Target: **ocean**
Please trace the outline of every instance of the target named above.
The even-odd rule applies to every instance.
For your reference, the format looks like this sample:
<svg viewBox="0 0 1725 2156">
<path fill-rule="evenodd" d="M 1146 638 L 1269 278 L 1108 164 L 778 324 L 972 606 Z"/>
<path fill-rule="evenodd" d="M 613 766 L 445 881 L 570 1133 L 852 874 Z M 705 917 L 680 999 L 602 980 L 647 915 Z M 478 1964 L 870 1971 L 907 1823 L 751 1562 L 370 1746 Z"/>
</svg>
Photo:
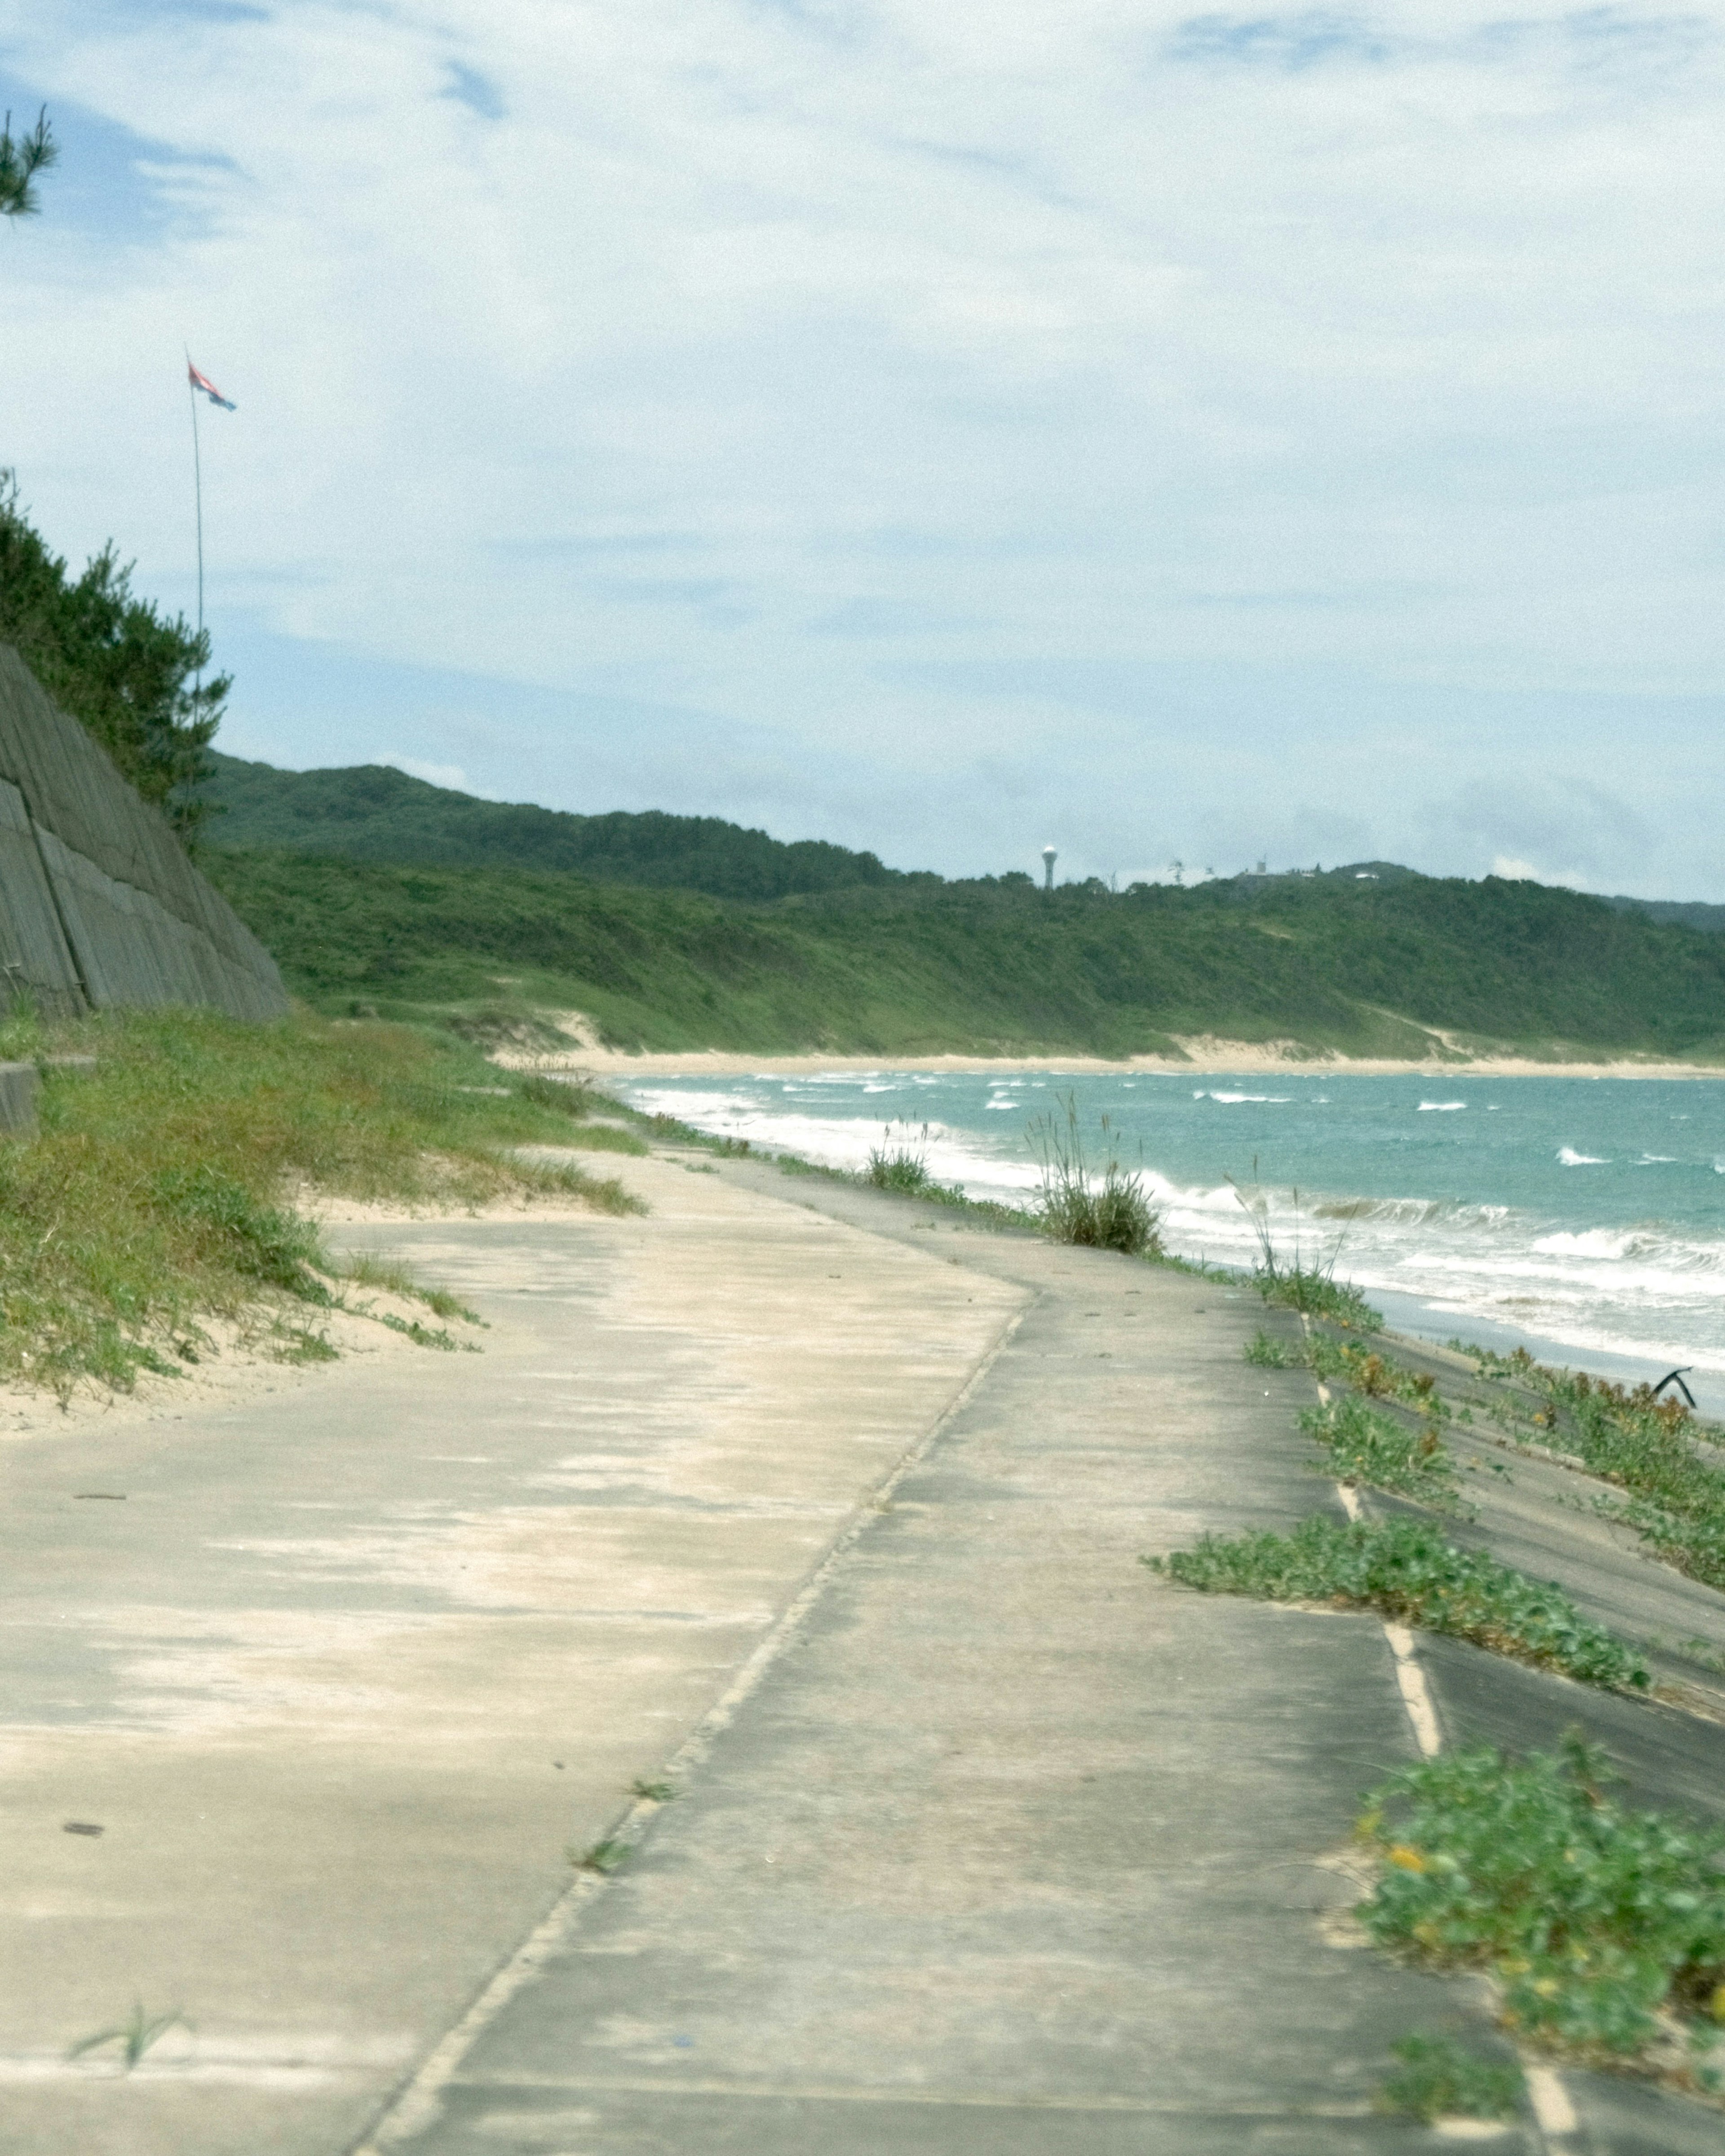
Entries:
<svg viewBox="0 0 1725 2156">
<path fill-rule="evenodd" d="M 1162 1205 L 1163 1240 L 1179 1255 L 1248 1268 L 1257 1255 L 1253 1224 L 1240 1196 L 1262 1196 L 1277 1248 L 1327 1265 L 1366 1289 L 1396 1329 L 1440 1340 L 1457 1337 L 1636 1378 L 1687 1363 L 1703 1411 L 1725 1416 L 1725 1081 L 1341 1075 L 1322 1070 L 1245 1075 L 1019 1072 L 999 1075 L 898 1069 L 774 1074 L 768 1064 L 751 1076 L 608 1081 L 631 1105 L 831 1166 L 858 1168 L 880 1143 L 925 1145 L 930 1172 L 976 1196 L 1024 1202 L 1040 1182 L 1035 1126 L 1073 1107 L 1093 1156 L 1106 1116 L 1118 1149 Z"/>
</svg>

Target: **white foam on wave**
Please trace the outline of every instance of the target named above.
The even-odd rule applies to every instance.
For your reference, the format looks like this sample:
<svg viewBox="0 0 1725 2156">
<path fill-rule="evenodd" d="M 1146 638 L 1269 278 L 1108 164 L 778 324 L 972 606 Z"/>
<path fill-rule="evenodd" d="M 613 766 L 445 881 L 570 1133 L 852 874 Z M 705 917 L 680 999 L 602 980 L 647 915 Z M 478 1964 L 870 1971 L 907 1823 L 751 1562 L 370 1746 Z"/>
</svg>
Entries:
<svg viewBox="0 0 1725 2156">
<path fill-rule="evenodd" d="M 1574 1204 L 1550 1197 L 1540 1215 L 1526 1208 L 1419 1197 L 1349 1197 L 1335 1187 L 1352 1152 L 1337 1153 L 1328 1189 L 1251 1188 L 1251 1214 L 1229 1183 L 1179 1179 L 1146 1163 L 1145 1187 L 1162 1211 L 1164 1242 L 1176 1254 L 1248 1270 L 1260 1260 L 1260 1228 L 1271 1237 L 1280 1260 L 1329 1265 L 1364 1289 L 1410 1296 L 1442 1317 L 1441 1329 L 1467 1333 L 1469 1319 L 1512 1326 L 1571 1350 L 1692 1362 L 1706 1370 L 1725 1370 L 1725 1237 L 1713 1240 L 1710 1214 L 1684 1228 L 1653 1220 L 1599 1226 L 1594 1206 L 1617 1189 L 1609 1175 L 1579 1178 Z M 952 1122 L 928 1116 L 926 1158 L 931 1173 L 981 1197 L 1024 1204 L 1041 1181 L 1024 1130 L 1033 1091 L 1061 1084 L 1057 1076 L 987 1081 L 880 1070 L 824 1075 L 826 1090 L 814 1095 L 783 1075 L 693 1087 L 625 1086 L 634 1104 L 768 1149 L 789 1150 L 824 1165 L 860 1169 L 877 1147 L 921 1148 L 926 1111 L 946 1109 Z M 1191 1090 L 1179 1112 L 1206 1117 L 1209 1105 L 1283 1104 L 1296 1097 L 1256 1093 L 1238 1086 Z M 1564 1146 L 1555 1163 L 1610 1168 L 1610 1160 Z M 1374 1142 L 1389 1147 L 1412 1139 L 1390 1116 Z M 1626 1174 L 1640 1148 L 1625 1142 L 1617 1174 Z M 903 1089 L 893 1102 L 875 1090 L 894 1082 Z M 1543 1176 L 1554 1156 L 1536 1141 Z M 1641 1188 L 1681 1189 L 1681 1178 Z M 1676 1164 L 1648 1152 L 1645 1164 Z M 1725 1175 L 1725 1150 L 1712 1163 Z M 1016 1106 L 1019 1125 L 999 1113 Z"/>
<path fill-rule="evenodd" d="M 1465 1110 L 1467 1104 L 1462 1101 L 1422 1101 L 1418 1104 L 1418 1112 L 1454 1112 Z"/>
</svg>

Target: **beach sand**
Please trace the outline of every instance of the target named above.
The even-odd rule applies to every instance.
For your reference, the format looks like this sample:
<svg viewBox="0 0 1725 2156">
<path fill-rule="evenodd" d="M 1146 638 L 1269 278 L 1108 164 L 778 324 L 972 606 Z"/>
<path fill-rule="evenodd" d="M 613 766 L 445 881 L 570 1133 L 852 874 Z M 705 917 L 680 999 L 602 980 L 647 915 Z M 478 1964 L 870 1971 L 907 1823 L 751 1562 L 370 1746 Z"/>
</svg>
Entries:
<svg viewBox="0 0 1725 2156">
<path fill-rule="evenodd" d="M 1689 1079 L 1725 1076 L 1725 1066 L 1629 1057 L 1604 1060 L 1548 1061 L 1524 1056 L 1471 1056 L 1455 1051 L 1420 1060 L 1361 1058 L 1307 1051 L 1291 1043 L 1253 1043 L 1196 1036 L 1183 1039 L 1183 1058 L 1148 1055 L 1110 1059 L 1078 1054 L 993 1057 L 970 1055 L 886 1052 L 872 1055 L 763 1051 L 747 1053 L 716 1050 L 634 1053 L 581 1042 L 565 1052 L 537 1054 L 514 1049 L 498 1050 L 491 1059 L 504 1068 L 588 1075 L 594 1081 L 660 1076 L 736 1076 L 765 1072 L 785 1074 L 906 1069 L 933 1072 L 1143 1073 L 1186 1075 L 1302 1072 L 1370 1075 L 1389 1075 Z"/>
</svg>

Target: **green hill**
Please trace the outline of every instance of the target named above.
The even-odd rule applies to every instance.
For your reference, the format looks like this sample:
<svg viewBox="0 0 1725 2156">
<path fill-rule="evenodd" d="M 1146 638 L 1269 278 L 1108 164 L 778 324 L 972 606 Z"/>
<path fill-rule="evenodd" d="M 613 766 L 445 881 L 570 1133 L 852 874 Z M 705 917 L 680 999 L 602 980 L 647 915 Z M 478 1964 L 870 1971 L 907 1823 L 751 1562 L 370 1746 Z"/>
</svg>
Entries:
<svg viewBox="0 0 1725 2156">
<path fill-rule="evenodd" d="M 858 886 L 883 886 L 906 880 L 873 855 L 815 839 L 788 843 L 719 819 L 618 812 L 590 816 L 487 801 L 426 783 L 389 767 L 367 766 L 296 773 L 214 754 L 215 775 L 201 796 L 215 811 L 208 825 L 208 839 L 226 848 L 289 848 L 364 860 L 566 871 L 613 883 L 692 889 L 721 897 L 761 901 Z"/>
<path fill-rule="evenodd" d="M 639 888 L 549 870 L 352 860 L 318 853 L 210 850 L 208 870 L 279 958 L 291 987 L 323 1010 L 449 1017 L 483 1028 L 539 1009 L 582 1010 L 619 1046 L 911 1055 L 940 1052 L 1155 1052 L 1194 1033 L 1398 1058 L 1430 1054 L 1436 1030 L 1470 1050 L 1507 1049 L 1559 1059 L 1629 1054 L 1725 1060 L 1725 939 L 1535 883 L 1428 879 L 1407 870 L 1236 879 L 1184 890 L 1140 886 L 1118 896 L 1096 883 L 1043 893 L 1023 877 L 966 882 L 897 877 L 752 903 L 684 890 Z"/>
</svg>

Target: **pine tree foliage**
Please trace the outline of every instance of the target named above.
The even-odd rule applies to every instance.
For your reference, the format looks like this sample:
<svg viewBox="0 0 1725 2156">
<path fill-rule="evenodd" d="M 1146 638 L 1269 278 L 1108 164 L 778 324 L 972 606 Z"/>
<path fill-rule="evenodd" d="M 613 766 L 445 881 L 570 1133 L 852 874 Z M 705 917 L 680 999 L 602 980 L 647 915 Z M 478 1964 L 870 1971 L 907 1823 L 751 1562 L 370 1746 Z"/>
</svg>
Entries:
<svg viewBox="0 0 1725 2156">
<path fill-rule="evenodd" d="M 196 633 L 182 617 L 167 618 L 131 590 L 131 567 L 122 563 L 111 541 L 74 577 L 28 520 L 12 473 L 0 470 L 0 641 L 13 644 L 54 701 L 85 725 L 145 799 L 161 808 L 183 837 L 190 837 L 211 809 L 192 795 L 211 775 L 208 745 L 218 730 L 230 681 L 227 675 L 203 675 L 211 660 L 208 632 Z"/>
<path fill-rule="evenodd" d="M 13 217 L 39 214 L 39 203 L 33 183 L 35 177 L 58 162 L 59 146 L 54 142 L 44 107 L 33 130 L 14 137 L 9 110 L 0 130 L 0 215 Z"/>
</svg>

